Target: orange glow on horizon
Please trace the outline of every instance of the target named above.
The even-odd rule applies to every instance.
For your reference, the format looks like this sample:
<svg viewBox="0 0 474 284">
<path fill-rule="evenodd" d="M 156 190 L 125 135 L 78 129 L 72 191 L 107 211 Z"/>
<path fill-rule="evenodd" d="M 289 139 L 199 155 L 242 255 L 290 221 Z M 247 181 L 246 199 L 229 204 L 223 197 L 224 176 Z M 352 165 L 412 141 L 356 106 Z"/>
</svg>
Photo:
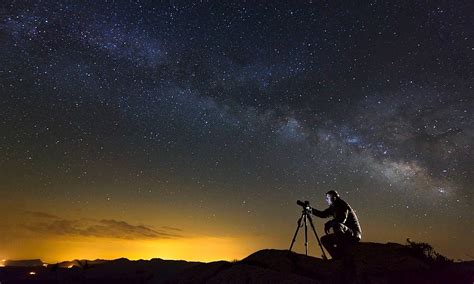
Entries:
<svg viewBox="0 0 474 284">
<path fill-rule="evenodd" d="M 208 262 L 222 260 L 228 260 L 241 259 L 258 250 L 264 248 L 257 245 L 255 239 L 246 238 L 220 237 L 210 237 L 206 236 L 183 239 L 138 240 L 101 239 L 88 237 L 57 240 L 58 239 L 32 240 L 22 240 L 22 253 L 14 257 L 20 259 L 40 258 L 43 262 L 52 263 L 76 259 L 105 259 L 110 260 L 124 257 L 131 260 L 159 258 L 169 260 L 178 260 Z M 29 254 L 33 251 L 34 255 Z"/>
</svg>

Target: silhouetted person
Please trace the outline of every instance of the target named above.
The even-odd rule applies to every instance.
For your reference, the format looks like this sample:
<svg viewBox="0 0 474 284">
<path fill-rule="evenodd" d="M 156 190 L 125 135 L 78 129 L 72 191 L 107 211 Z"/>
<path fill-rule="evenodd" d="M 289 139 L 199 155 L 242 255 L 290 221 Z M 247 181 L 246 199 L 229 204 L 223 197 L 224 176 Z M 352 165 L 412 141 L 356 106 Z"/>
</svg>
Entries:
<svg viewBox="0 0 474 284">
<path fill-rule="evenodd" d="M 326 200 L 329 206 L 330 207 L 322 211 L 312 208 L 312 212 L 316 217 L 324 218 L 333 217 L 333 219 L 325 223 L 325 235 L 321 237 L 321 242 L 334 260 L 342 257 L 349 247 L 361 240 L 361 228 L 357 217 L 354 211 L 347 202 L 340 198 L 338 193 L 333 190 L 326 192 Z M 332 228 L 332 233 L 330 232 Z"/>
</svg>

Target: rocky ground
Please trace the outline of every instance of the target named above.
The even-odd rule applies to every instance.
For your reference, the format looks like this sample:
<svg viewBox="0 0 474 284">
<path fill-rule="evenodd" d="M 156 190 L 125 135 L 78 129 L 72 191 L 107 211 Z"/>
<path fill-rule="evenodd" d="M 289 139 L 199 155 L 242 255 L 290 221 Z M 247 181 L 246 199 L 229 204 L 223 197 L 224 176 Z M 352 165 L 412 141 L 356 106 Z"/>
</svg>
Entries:
<svg viewBox="0 0 474 284">
<path fill-rule="evenodd" d="M 348 256 L 340 260 L 325 260 L 295 253 L 284 250 L 261 250 L 240 261 L 232 263 L 222 261 L 197 265 L 184 271 L 168 283 L 364 283 L 368 284 L 385 283 L 474 283 L 474 262 L 449 263 L 451 262 L 437 263 L 413 253 L 413 250 L 406 246 L 393 243 L 384 244 L 372 243 L 359 243 Z"/>
<path fill-rule="evenodd" d="M 432 258 L 437 254 L 425 255 L 415 247 L 393 243 L 384 244 L 363 242 L 356 245 L 345 258 L 338 260 L 326 260 L 283 250 L 266 249 L 256 252 L 241 260 L 233 262 L 221 261 L 206 263 L 164 260 L 160 259 L 131 261 L 127 259 L 118 259 L 110 261 L 99 260 L 87 262 L 83 261 L 75 261 L 45 266 L 30 266 L 16 267 L 0 267 L 0 280 L 1 284 L 20 283 L 177 283 L 328 283 L 334 284 L 341 283 L 387 284 L 394 283 L 474 283 L 474 261 L 452 262 L 444 258 Z"/>
</svg>

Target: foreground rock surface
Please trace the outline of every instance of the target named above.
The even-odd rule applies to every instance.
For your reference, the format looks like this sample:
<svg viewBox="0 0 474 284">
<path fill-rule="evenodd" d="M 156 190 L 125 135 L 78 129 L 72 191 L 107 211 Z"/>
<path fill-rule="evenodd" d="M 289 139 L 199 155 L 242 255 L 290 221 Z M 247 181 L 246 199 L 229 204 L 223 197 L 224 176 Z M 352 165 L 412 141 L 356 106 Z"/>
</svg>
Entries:
<svg viewBox="0 0 474 284">
<path fill-rule="evenodd" d="M 442 265 L 430 263 L 424 259 L 414 256 L 412 251 L 406 246 L 393 243 L 384 244 L 374 243 L 359 243 L 348 256 L 340 260 L 331 260 L 327 261 L 317 258 L 282 250 L 261 250 L 240 261 L 232 263 L 222 261 L 197 265 L 185 270 L 168 283 L 369 283 L 470 283 L 474 283 L 474 262 L 446 263 Z"/>
<path fill-rule="evenodd" d="M 329 261 L 284 250 L 267 249 L 256 252 L 237 262 L 220 261 L 207 263 L 167 260 L 159 259 L 131 261 L 127 259 L 84 261 L 70 261 L 46 266 L 39 260 L 13 262 L 18 266 L 0 267 L 0 282 L 10 284 L 23 283 L 66 283 L 70 284 L 81 283 L 112 283 L 116 284 L 127 283 L 226 283 L 329 283 L 333 284 L 344 283 L 378 284 L 405 283 L 474 283 L 474 261 L 451 263 L 447 262 L 435 263 L 428 259 L 415 254 L 413 250 L 406 246 L 393 243 L 382 244 L 378 243 L 358 243 L 346 258 L 334 261 Z"/>
</svg>

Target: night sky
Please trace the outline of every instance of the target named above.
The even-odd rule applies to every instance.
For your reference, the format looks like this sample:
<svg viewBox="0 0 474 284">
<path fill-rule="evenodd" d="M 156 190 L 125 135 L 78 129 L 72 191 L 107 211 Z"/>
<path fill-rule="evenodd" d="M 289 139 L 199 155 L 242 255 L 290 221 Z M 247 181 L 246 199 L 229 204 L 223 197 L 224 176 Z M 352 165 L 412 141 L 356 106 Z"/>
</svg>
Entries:
<svg viewBox="0 0 474 284">
<path fill-rule="evenodd" d="M 208 261 L 240 259 L 263 248 L 288 249 L 301 211 L 295 200 L 309 200 L 314 208 L 325 209 L 324 193 L 333 188 L 357 211 L 363 229 L 363 241 L 405 243 L 407 238 L 432 244 L 437 251 L 453 259 L 474 260 L 473 165 L 474 25 L 472 1 L 349 1 L 310 1 L 214 1 L 210 2 L 172 1 L 13 1 L 0 2 L 0 259 L 38 258 L 51 261 L 79 258 L 160 258 Z M 321 256 L 319 248 L 310 234 L 310 255 Z M 314 217 L 317 230 L 322 235 L 324 220 Z M 302 233 L 294 250 L 303 252 Z"/>
</svg>

